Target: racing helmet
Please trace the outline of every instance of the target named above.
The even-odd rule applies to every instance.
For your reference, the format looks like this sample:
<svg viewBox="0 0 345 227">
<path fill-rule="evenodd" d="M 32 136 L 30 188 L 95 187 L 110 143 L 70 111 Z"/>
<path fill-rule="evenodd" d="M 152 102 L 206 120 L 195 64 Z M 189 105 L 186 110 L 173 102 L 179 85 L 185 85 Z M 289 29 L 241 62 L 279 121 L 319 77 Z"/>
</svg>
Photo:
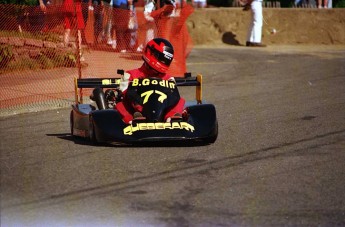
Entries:
<svg viewBox="0 0 345 227">
<path fill-rule="evenodd" d="M 161 38 L 155 38 L 150 41 L 147 44 L 144 50 L 143 56 L 143 60 L 151 67 L 157 71 L 161 73 L 165 73 L 168 69 L 173 59 L 174 55 L 174 51 L 173 47 L 171 43 L 165 39 Z"/>
</svg>

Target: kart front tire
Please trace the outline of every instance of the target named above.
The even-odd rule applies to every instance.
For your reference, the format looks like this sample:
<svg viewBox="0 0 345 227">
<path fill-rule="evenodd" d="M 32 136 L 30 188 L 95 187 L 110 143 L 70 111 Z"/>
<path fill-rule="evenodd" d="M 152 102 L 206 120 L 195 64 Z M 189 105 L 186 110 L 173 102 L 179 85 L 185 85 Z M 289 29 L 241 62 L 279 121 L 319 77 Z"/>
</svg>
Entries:
<svg viewBox="0 0 345 227">
<path fill-rule="evenodd" d="M 214 143 L 217 139 L 218 135 L 218 122 L 216 122 L 215 131 L 214 129 L 214 134 L 211 136 L 204 139 L 203 138 L 203 142 L 207 143 L 205 144 L 210 144 Z"/>
</svg>

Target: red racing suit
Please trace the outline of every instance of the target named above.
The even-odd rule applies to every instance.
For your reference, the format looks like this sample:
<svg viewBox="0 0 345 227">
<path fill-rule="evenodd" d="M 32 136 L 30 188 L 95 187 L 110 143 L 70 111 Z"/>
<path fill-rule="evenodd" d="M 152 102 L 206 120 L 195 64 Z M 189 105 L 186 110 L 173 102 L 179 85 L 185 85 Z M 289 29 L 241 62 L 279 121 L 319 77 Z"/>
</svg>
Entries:
<svg viewBox="0 0 345 227">
<path fill-rule="evenodd" d="M 133 119 L 133 112 L 141 112 L 144 107 L 139 104 L 135 103 L 126 97 L 126 93 L 129 83 L 135 79 L 142 79 L 147 78 L 152 75 L 152 71 L 146 67 L 145 62 L 140 68 L 127 71 L 121 80 L 120 89 L 123 95 L 123 100 L 117 103 L 114 108 L 121 114 L 124 122 L 128 125 Z M 177 113 L 182 114 L 184 109 L 185 101 L 182 97 L 176 105 L 165 114 L 164 120 L 175 115 Z M 174 77 L 168 74 L 164 73 L 160 73 L 158 77 L 161 79 L 174 81 Z"/>
</svg>

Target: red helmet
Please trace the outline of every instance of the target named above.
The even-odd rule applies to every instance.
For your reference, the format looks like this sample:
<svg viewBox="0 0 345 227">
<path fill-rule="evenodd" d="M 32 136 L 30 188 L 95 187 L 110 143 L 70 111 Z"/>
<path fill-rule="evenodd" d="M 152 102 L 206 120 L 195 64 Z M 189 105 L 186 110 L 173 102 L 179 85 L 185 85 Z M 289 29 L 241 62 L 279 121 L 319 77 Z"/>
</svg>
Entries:
<svg viewBox="0 0 345 227">
<path fill-rule="evenodd" d="M 165 73 L 168 69 L 173 59 L 174 54 L 174 50 L 172 44 L 168 41 L 166 39 L 160 38 L 155 38 L 148 42 L 144 50 L 143 59 L 148 65 L 157 71 L 161 73 Z"/>
</svg>

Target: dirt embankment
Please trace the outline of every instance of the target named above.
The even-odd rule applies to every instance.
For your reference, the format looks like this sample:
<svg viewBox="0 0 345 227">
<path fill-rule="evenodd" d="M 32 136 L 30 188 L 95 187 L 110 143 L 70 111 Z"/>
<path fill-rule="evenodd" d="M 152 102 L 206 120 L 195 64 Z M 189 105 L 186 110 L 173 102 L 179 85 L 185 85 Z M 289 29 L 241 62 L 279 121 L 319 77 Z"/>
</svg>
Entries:
<svg viewBox="0 0 345 227">
<path fill-rule="evenodd" d="M 287 45 L 292 44 L 317 45 L 321 44 L 330 45 L 345 45 L 345 9 L 301 9 L 263 8 L 264 19 L 263 28 L 263 42 L 267 44 L 282 44 Z M 197 9 L 190 17 L 187 22 L 188 28 L 195 45 L 214 44 L 226 43 L 233 45 L 245 45 L 247 33 L 251 15 L 251 11 L 244 11 L 240 8 L 207 8 L 205 9 Z M 277 32 L 274 34 L 270 33 L 274 28 Z"/>
</svg>

